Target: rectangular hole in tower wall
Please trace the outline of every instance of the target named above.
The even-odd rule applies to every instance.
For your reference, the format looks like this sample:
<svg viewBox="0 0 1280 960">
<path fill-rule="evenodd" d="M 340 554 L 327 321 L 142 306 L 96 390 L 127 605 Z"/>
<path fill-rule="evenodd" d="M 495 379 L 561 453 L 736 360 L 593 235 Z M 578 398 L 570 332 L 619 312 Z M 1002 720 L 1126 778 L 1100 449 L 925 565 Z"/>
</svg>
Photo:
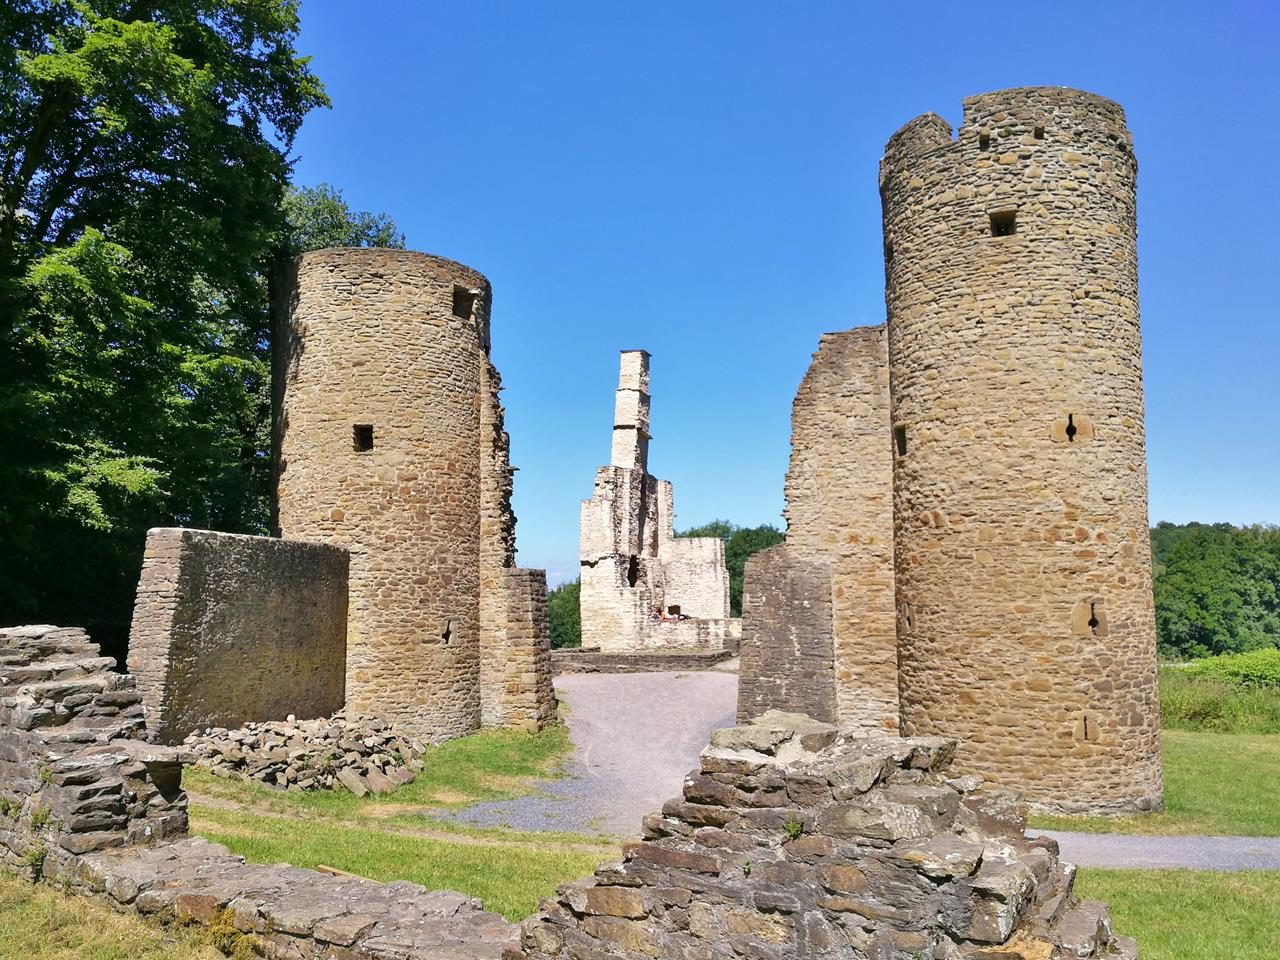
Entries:
<svg viewBox="0 0 1280 960">
<path fill-rule="evenodd" d="M 899 426 L 894 428 L 893 434 L 896 451 L 899 456 L 905 456 L 907 452 L 907 434 L 905 426 Z"/>
<path fill-rule="evenodd" d="M 1045 130 L 1044 126 L 1035 126 L 1033 133 L 1035 139 L 1041 140 L 1045 138 Z"/>
<path fill-rule="evenodd" d="M 456 318 L 472 320 L 475 303 L 479 292 L 455 284 L 453 288 L 452 305 L 452 313 Z"/>
<path fill-rule="evenodd" d="M 990 213 L 991 236 L 996 237 L 1010 236 L 1016 234 L 1016 210 L 1010 210 Z"/>
<path fill-rule="evenodd" d="M 372 450 L 374 445 L 373 425 L 369 424 L 355 424 L 353 427 L 353 447 L 356 452 L 366 452 Z"/>
</svg>

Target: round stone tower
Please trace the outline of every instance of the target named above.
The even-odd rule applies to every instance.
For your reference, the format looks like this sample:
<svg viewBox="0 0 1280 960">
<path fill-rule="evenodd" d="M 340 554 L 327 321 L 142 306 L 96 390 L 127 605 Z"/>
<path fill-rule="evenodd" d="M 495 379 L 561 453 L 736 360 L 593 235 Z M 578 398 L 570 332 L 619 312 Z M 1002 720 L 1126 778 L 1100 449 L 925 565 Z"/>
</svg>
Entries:
<svg viewBox="0 0 1280 960">
<path fill-rule="evenodd" d="M 311 251 L 294 262 L 276 287 L 278 327 L 275 364 L 278 532 L 284 537 L 340 544 L 351 553 L 347 665 L 347 706 L 392 720 L 419 737 L 440 740 L 470 732 L 479 726 L 479 650 L 482 379 L 487 362 L 490 285 L 480 273 L 443 258 L 401 250 L 346 248 Z"/>
<path fill-rule="evenodd" d="M 968 97 L 956 140 L 946 122 L 932 113 L 912 120 L 889 140 L 881 166 L 894 458 L 894 508 L 901 707 L 904 735 L 944 734 L 962 737 L 961 766 L 1022 791 L 1035 805 L 1066 810 L 1144 810 L 1162 805 L 1136 258 L 1135 159 L 1122 108 L 1105 98 L 1065 88 L 1024 88 Z"/>
</svg>

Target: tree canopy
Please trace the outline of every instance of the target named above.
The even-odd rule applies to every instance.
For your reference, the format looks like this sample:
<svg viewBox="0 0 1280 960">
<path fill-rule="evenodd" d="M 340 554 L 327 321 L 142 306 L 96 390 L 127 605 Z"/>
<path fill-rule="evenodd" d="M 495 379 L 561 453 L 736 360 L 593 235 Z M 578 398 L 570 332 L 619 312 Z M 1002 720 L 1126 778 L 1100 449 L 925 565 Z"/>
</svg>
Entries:
<svg viewBox="0 0 1280 960">
<path fill-rule="evenodd" d="M 318 244 L 403 241 L 388 218 L 351 211 L 331 186 L 289 192 L 290 147 L 306 113 L 328 102 L 306 59 L 297 52 L 298 10 L 295 0 L 164 0 L 136 5 L 115 0 L 16 0 L 0 16 L 0 236 L 0 502 L 7 549 L 0 553 L 0 606 L 9 618 L 125 628 L 147 527 L 175 523 L 245 533 L 265 530 L 269 489 L 269 324 L 265 278 L 273 258 Z"/>
<path fill-rule="evenodd" d="M 1239 528 L 1226 524 L 1159 524 L 1152 530 L 1157 631 L 1160 653 L 1167 657 L 1188 658 L 1280 646 L 1280 528 L 1263 526 Z"/>
</svg>

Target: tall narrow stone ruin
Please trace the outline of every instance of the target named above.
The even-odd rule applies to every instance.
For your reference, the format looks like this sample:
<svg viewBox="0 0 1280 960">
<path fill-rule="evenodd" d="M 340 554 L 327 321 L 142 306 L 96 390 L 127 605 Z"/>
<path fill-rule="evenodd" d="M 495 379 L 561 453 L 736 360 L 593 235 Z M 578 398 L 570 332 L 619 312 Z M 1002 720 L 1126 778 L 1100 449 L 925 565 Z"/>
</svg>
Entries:
<svg viewBox="0 0 1280 960">
<path fill-rule="evenodd" d="M 1098 96 L 1064 88 L 1023 88 L 967 98 L 958 136 L 934 113 L 912 120 L 891 138 L 881 162 L 887 325 L 825 336 L 795 403 L 786 545 L 748 565 L 740 714 L 746 718 L 770 707 L 808 709 L 808 699 L 867 727 L 889 703 L 888 642 L 896 645 L 898 712 L 904 734 L 959 736 L 958 766 L 1020 790 L 1037 806 L 1065 810 L 1129 811 L 1158 808 L 1162 797 L 1136 263 L 1136 162 L 1122 108 Z M 788 576 L 812 578 L 813 563 L 830 563 L 827 623 L 778 586 Z M 884 605 L 890 588 L 896 597 L 896 624 L 890 632 Z M 831 651 L 829 670 L 818 656 L 796 659 L 795 651 Z M 773 598 L 768 611 L 757 615 L 760 597 Z"/>
<path fill-rule="evenodd" d="M 649 354 L 641 350 L 622 351 L 611 445 L 611 462 L 597 471 L 592 499 L 582 501 L 580 539 L 582 644 L 586 648 L 622 653 L 662 649 L 719 650 L 737 643 L 738 620 L 730 618 L 729 581 L 724 559 L 724 542 L 716 538 L 675 537 L 673 530 L 673 496 L 671 482 L 653 478 L 647 471 L 649 439 Z"/>
</svg>

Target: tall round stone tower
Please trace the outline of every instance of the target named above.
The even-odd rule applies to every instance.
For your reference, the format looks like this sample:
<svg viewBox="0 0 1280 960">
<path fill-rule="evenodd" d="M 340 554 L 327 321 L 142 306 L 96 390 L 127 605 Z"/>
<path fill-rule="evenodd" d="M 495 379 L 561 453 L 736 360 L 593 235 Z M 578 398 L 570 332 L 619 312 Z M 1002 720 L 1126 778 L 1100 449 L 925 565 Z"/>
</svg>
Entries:
<svg viewBox="0 0 1280 960">
<path fill-rule="evenodd" d="M 894 507 L 901 706 L 904 735 L 947 734 L 962 738 L 961 766 L 1026 792 L 1039 806 L 1062 809 L 1137 810 L 1158 807 L 1162 797 L 1136 260 L 1135 159 L 1122 108 L 1105 98 L 1065 88 L 1024 88 L 968 97 L 957 139 L 943 119 L 929 113 L 908 123 L 889 140 L 881 168 L 894 458 Z"/>
<path fill-rule="evenodd" d="M 284 537 L 341 544 L 351 552 L 347 670 L 347 706 L 393 720 L 415 735 L 437 740 L 472 732 L 479 724 L 482 380 L 487 369 L 490 285 L 481 274 L 447 259 L 406 251 L 382 249 L 329 249 L 303 254 L 276 286 L 278 328 L 275 363 L 278 532 Z"/>
</svg>

